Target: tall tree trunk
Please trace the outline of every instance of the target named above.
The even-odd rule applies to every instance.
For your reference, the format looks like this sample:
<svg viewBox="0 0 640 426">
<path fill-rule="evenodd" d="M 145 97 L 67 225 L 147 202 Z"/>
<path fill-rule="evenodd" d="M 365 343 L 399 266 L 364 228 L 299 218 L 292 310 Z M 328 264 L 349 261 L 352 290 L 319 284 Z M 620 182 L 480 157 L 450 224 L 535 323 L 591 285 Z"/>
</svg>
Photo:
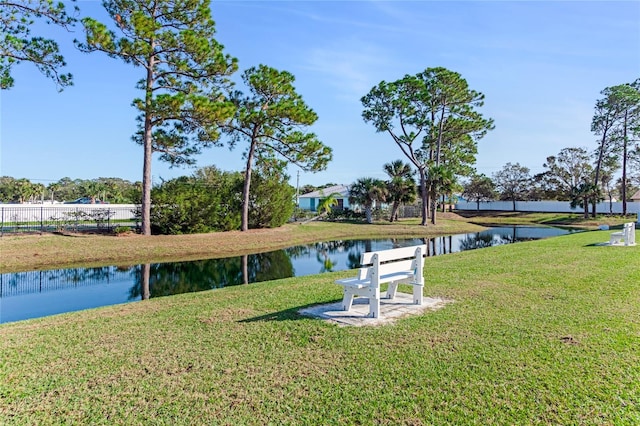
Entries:
<svg viewBox="0 0 640 426">
<path fill-rule="evenodd" d="M 432 185 L 430 189 L 430 202 L 431 222 L 434 226 L 436 223 L 437 201 L 437 194 L 435 186 L 436 185 L 432 183 Z"/>
<path fill-rule="evenodd" d="M 252 169 L 252 165 L 256 147 L 256 143 L 252 140 L 250 147 L 247 157 L 245 172 L 245 178 L 243 188 L 243 199 L 242 203 L 241 224 L 241 231 L 248 231 L 249 202 L 250 188 Z"/>
<path fill-rule="evenodd" d="M 422 202 L 421 211 L 421 215 L 422 219 L 421 221 L 421 225 L 426 226 L 428 223 L 428 203 L 429 195 L 427 191 L 426 178 L 424 168 L 419 168 L 420 180 L 420 185 Z"/>
<path fill-rule="evenodd" d="M 151 235 L 151 225 L 150 220 L 151 200 L 152 177 L 151 173 L 153 146 L 152 134 L 153 130 L 151 111 L 151 107 L 153 95 L 152 91 L 154 80 L 155 56 L 151 55 L 148 60 L 147 69 L 145 101 L 144 135 L 143 136 L 143 154 L 144 158 L 143 163 L 142 195 L 141 206 L 141 223 L 142 227 L 141 231 L 143 235 Z"/>
<path fill-rule="evenodd" d="M 613 202 L 612 198 L 611 193 L 608 194 L 609 202 L 609 206 L 610 214 L 613 214 L 613 207 L 612 209 L 613 205 L 612 204 Z"/>
<path fill-rule="evenodd" d="M 396 222 L 397 220 L 397 212 L 399 207 L 399 203 L 398 201 L 394 201 L 392 205 L 392 209 L 389 221 L 392 222 L 395 220 Z"/>
<path fill-rule="evenodd" d="M 627 131 L 628 109 L 627 109 L 624 116 L 623 133 L 623 147 L 622 170 L 622 186 L 621 191 L 623 215 L 627 215 L 627 195 L 626 191 L 627 185 L 627 162 L 628 138 Z"/>
<path fill-rule="evenodd" d="M 608 127 L 608 116 L 605 125 L 603 134 L 598 151 L 598 157 L 594 177 L 594 186 L 598 187 L 600 171 L 604 155 L 605 146 Z M 595 218 L 597 213 L 597 197 L 594 197 L 592 207 L 592 217 Z"/>
<path fill-rule="evenodd" d="M 436 167 L 440 166 L 441 156 L 442 139 L 444 124 L 444 119 L 446 107 L 446 100 L 444 98 L 440 116 L 438 133 L 436 145 L 435 159 L 435 163 Z M 431 193 L 430 199 L 431 224 L 436 225 L 437 200 L 438 196 L 436 184 L 432 181 L 430 188 Z"/>
</svg>

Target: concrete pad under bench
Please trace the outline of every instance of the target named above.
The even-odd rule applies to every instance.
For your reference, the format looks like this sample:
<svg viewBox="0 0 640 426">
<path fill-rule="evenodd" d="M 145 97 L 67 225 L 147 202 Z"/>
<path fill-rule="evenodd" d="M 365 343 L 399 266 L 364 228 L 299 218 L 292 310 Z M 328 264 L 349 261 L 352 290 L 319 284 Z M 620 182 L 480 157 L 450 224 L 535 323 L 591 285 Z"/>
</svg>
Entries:
<svg viewBox="0 0 640 426">
<path fill-rule="evenodd" d="M 441 308 L 452 301 L 439 298 L 424 297 L 422 306 L 414 304 L 413 295 L 405 293 L 398 292 L 393 299 L 380 298 L 380 305 L 381 315 L 377 318 L 368 317 L 369 311 L 369 305 L 367 299 L 358 299 L 354 300 L 351 310 L 347 311 L 343 310 L 342 305 L 342 301 L 328 304 L 314 306 L 302 309 L 298 312 L 302 315 L 318 318 L 344 326 L 374 326 L 388 324 L 392 323 L 396 320 L 403 317 L 419 315 L 428 310 L 436 310 Z"/>
</svg>

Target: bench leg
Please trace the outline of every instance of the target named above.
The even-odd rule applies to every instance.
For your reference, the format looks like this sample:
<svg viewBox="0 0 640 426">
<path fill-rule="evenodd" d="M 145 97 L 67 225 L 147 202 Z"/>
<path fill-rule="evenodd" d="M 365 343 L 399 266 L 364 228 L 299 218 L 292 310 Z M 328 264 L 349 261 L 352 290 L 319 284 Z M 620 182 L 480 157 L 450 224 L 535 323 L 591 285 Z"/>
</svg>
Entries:
<svg viewBox="0 0 640 426">
<path fill-rule="evenodd" d="M 351 308 L 353 303 L 354 298 L 354 294 L 352 292 L 347 289 L 345 289 L 342 303 L 342 307 L 344 311 L 350 311 Z"/>
<path fill-rule="evenodd" d="M 380 316 L 380 299 L 379 297 L 377 298 L 370 298 L 370 308 L 369 317 L 374 318 L 379 318 Z"/>
<path fill-rule="evenodd" d="M 632 226 L 627 228 L 627 231 L 624 236 L 624 245 L 627 246 L 635 245 L 635 227 L 633 224 Z"/>
<path fill-rule="evenodd" d="M 380 318 L 380 292 L 379 288 L 375 288 L 370 290 L 369 298 L 369 302 L 370 308 L 368 316 L 372 318 Z"/>
<path fill-rule="evenodd" d="M 398 283 L 396 282 L 390 282 L 386 294 L 386 298 L 389 299 L 393 299 L 395 298 L 398 286 Z"/>
<path fill-rule="evenodd" d="M 422 305 L 423 303 L 423 290 L 424 286 L 420 285 L 414 285 L 413 288 L 413 300 L 414 304 L 418 305 Z"/>
</svg>

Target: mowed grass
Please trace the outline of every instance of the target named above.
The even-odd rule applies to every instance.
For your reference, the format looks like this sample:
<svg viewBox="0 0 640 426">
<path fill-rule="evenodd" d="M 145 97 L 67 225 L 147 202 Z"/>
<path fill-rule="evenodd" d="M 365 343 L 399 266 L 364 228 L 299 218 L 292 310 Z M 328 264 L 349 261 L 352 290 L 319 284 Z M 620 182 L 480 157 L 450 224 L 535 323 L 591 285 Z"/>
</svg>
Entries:
<svg viewBox="0 0 640 426">
<path fill-rule="evenodd" d="M 300 307 L 339 300 L 342 292 L 333 279 L 349 276 L 351 271 L 281 280 L 175 296 L 9 324 L 0 325 L 0 424 L 151 424 L 192 425 L 336 424 L 441 425 L 493 424 L 640 425 L 640 247 L 611 247 L 595 245 L 610 238 L 605 230 L 427 258 L 425 295 L 454 300 L 442 309 L 399 320 L 395 324 L 378 327 L 342 327 L 297 314 Z"/>
<path fill-rule="evenodd" d="M 489 226 L 514 225 L 539 225 L 566 226 L 590 229 L 596 228 L 600 225 L 619 226 L 627 222 L 635 222 L 637 217 L 636 214 L 630 214 L 626 216 L 620 215 L 597 215 L 596 218 L 589 218 L 585 219 L 582 214 L 572 213 L 525 212 L 499 211 L 471 211 L 457 211 L 456 213 L 461 217 L 474 223 Z"/>
</svg>

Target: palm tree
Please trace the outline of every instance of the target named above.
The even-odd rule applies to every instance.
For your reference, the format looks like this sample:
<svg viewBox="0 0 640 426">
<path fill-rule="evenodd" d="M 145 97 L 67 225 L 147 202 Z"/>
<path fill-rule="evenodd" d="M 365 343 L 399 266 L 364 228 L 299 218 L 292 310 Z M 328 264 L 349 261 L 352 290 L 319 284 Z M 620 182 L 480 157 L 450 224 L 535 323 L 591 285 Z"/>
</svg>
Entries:
<svg viewBox="0 0 640 426">
<path fill-rule="evenodd" d="M 379 179 L 369 178 L 360 178 L 350 187 L 349 194 L 349 202 L 352 204 L 358 204 L 364 207 L 366 216 L 367 223 L 372 223 L 372 209 L 375 203 L 378 202 L 385 201 L 387 192 L 385 183 Z"/>
<path fill-rule="evenodd" d="M 37 192 L 37 188 L 35 184 L 31 183 L 28 179 L 24 178 L 14 180 L 14 192 L 16 193 L 19 203 L 25 203 L 30 201 Z"/>
<path fill-rule="evenodd" d="M 62 185 L 59 183 L 52 183 L 48 185 L 47 188 L 50 192 L 51 196 L 51 202 L 53 203 L 55 199 L 55 193 L 59 191 L 61 189 Z"/>
<path fill-rule="evenodd" d="M 318 204 L 317 209 L 318 215 L 314 216 L 307 220 L 302 223 L 305 224 L 317 220 L 326 215 L 331 211 L 333 207 L 339 204 L 338 200 L 337 198 L 342 195 L 338 193 L 333 193 L 325 197 L 323 192 L 321 190 L 319 195 L 323 196 L 320 200 Z"/>
<path fill-rule="evenodd" d="M 33 184 L 31 197 L 30 197 L 29 201 L 31 202 L 35 202 L 36 201 L 36 197 L 38 197 L 42 200 L 44 200 L 44 196 L 45 188 L 44 184 L 38 183 L 34 184 Z"/>
<path fill-rule="evenodd" d="M 390 222 L 397 221 L 397 213 L 399 206 L 403 203 L 409 203 L 414 201 L 417 193 L 417 189 L 415 181 L 413 177 L 415 173 L 411 168 L 410 164 L 404 163 L 400 160 L 396 160 L 391 163 L 387 163 L 383 165 L 384 170 L 391 179 L 386 182 L 387 192 L 387 201 L 392 202 L 392 208 L 389 220 Z"/>
<path fill-rule="evenodd" d="M 457 179 L 452 169 L 443 165 L 434 166 L 429 169 L 429 175 L 431 183 L 431 191 L 430 195 L 431 203 L 430 210 L 431 208 L 431 223 L 435 225 L 436 223 L 437 198 L 438 194 L 448 195 L 451 197 L 452 194 L 457 185 Z"/>
<path fill-rule="evenodd" d="M 94 204 L 96 199 L 98 195 L 102 189 L 102 185 L 98 181 L 94 180 L 84 180 L 81 185 L 81 191 L 83 192 L 83 196 L 90 198 L 92 204 Z"/>
<path fill-rule="evenodd" d="M 331 212 L 332 209 L 339 204 L 338 199 L 337 199 L 341 194 L 337 193 L 333 193 L 321 199 L 318 204 L 317 209 L 320 216 L 326 215 Z"/>
</svg>

